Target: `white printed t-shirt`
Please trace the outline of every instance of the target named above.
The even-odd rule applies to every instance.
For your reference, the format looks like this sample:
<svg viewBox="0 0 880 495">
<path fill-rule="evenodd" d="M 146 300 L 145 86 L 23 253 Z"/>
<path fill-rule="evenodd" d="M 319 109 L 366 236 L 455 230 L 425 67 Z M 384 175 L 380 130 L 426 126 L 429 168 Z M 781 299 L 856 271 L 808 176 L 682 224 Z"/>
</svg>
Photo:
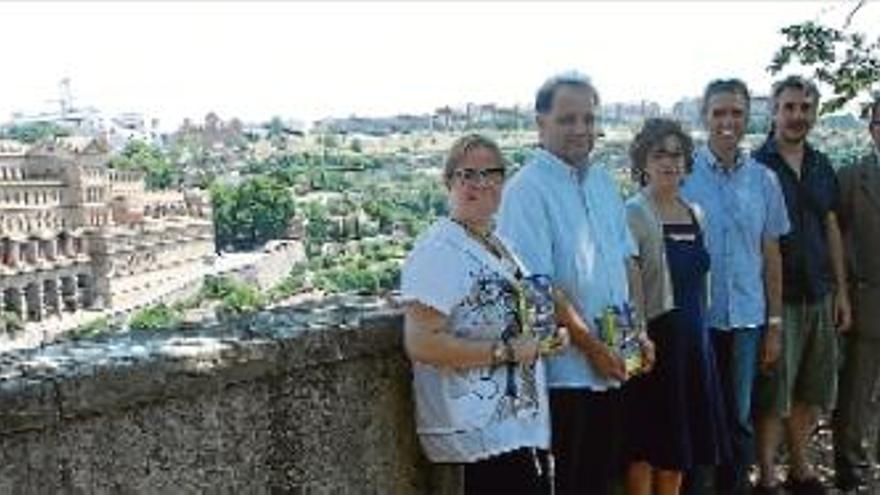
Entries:
<svg viewBox="0 0 880 495">
<path fill-rule="evenodd" d="M 428 458 L 434 462 L 470 463 L 524 447 L 548 448 L 550 439 L 549 414 L 544 366 L 541 360 L 532 365 L 511 367 L 506 366 L 454 369 L 413 362 L 417 431 Z M 403 266 L 401 288 L 404 299 L 417 301 L 438 311 L 449 319 L 451 333 L 460 338 L 478 340 L 499 340 L 505 331 L 516 329 L 515 302 L 512 290 L 516 269 L 489 253 L 460 226 L 445 217 L 431 226 L 419 239 Z M 515 398 L 506 393 L 511 370 L 517 394 Z"/>
</svg>

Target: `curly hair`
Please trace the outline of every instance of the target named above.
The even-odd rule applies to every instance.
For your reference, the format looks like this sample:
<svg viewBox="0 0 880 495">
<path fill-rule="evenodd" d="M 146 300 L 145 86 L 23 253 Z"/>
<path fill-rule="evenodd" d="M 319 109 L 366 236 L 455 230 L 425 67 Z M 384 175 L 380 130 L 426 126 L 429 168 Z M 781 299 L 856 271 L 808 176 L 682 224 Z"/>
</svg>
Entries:
<svg viewBox="0 0 880 495">
<path fill-rule="evenodd" d="M 685 162 L 686 174 L 692 170 L 694 145 L 692 138 L 683 129 L 678 121 L 662 118 L 651 118 L 646 120 L 630 145 L 629 152 L 631 163 L 631 175 L 633 180 L 642 186 L 647 185 L 647 177 L 645 171 L 647 157 L 651 150 L 663 144 L 667 137 L 672 136 L 678 139 Z"/>
</svg>

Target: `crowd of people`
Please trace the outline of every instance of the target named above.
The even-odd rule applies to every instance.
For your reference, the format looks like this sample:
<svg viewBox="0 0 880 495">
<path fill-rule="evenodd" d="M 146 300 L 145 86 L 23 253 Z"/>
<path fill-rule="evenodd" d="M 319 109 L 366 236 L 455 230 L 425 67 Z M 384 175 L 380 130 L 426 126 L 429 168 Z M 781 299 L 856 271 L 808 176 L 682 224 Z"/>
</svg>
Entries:
<svg viewBox="0 0 880 495">
<path fill-rule="evenodd" d="M 449 195 L 450 212 L 421 235 L 403 266 L 401 290 L 406 306 L 404 345 L 413 365 L 417 433 L 430 461 L 463 465 L 465 493 L 607 494 L 622 489 L 628 494 L 727 493 L 823 493 L 826 489 L 807 456 L 807 446 L 822 412 L 833 413 L 835 486 L 848 492 L 868 482 L 877 459 L 877 422 L 880 409 L 880 209 L 880 99 L 873 101 L 868 128 L 876 148 L 861 163 L 835 170 L 827 157 L 809 142 L 821 97 L 811 80 L 791 75 L 772 87 L 772 127 L 761 147 L 748 154 L 741 146 L 749 118 L 750 92 L 740 79 L 713 80 L 705 88 L 701 111 L 708 138 L 699 147 L 674 119 L 647 119 L 630 145 L 631 174 L 641 190 L 624 202 L 608 169 L 590 159 L 598 133 L 599 93 L 587 77 L 569 72 L 546 80 L 534 98 L 539 145 L 513 176 L 496 142 L 479 135 L 464 135 L 451 148 L 442 176 Z M 779 458 L 786 460 L 785 479 L 777 479 Z"/>
</svg>

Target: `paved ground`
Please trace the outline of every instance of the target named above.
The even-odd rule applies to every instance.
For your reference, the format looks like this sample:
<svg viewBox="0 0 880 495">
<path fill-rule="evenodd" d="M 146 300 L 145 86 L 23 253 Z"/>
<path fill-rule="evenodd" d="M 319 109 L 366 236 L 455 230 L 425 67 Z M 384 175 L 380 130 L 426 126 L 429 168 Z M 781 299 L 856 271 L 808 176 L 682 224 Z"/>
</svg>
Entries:
<svg viewBox="0 0 880 495">
<path fill-rule="evenodd" d="M 843 492 L 833 488 L 834 473 L 833 464 L 832 433 L 827 419 L 821 422 L 818 429 L 814 435 L 810 447 L 810 451 L 811 457 L 814 461 L 818 473 L 829 488 L 829 494 L 857 493 L 859 494 L 880 495 L 880 466 L 875 466 L 873 479 L 871 484 L 864 490 L 856 492 Z"/>
</svg>

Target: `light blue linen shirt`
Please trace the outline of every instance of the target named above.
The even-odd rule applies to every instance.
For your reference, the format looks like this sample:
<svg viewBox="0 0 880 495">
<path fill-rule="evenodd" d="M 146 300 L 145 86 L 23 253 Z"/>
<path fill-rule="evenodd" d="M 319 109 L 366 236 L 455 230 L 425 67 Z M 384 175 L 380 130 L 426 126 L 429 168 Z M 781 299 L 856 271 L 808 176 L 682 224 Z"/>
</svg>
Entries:
<svg viewBox="0 0 880 495">
<path fill-rule="evenodd" d="M 681 194 L 687 199 L 700 205 L 709 219 L 708 228 L 712 241 L 708 246 L 711 262 L 711 293 L 708 320 L 709 326 L 721 330 L 762 326 L 766 320 L 766 301 L 763 275 L 764 265 L 762 244 L 764 240 L 776 240 L 789 231 L 790 225 L 782 191 L 774 172 L 745 153 L 739 153 L 736 164 L 729 170 L 723 168 L 709 148 L 705 146 L 695 151 L 693 171 L 685 180 Z"/>
<path fill-rule="evenodd" d="M 548 275 L 556 287 L 563 289 L 580 315 L 590 324 L 610 304 L 621 304 L 628 300 L 628 286 L 626 270 L 626 259 L 636 254 L 637 249 L 628 228 L 624 205 L 613 179 L 601 165 L 591 164 L 578 168 L 567 165 L 550 153 L 540 149 L 533 152 L 526 164 L 506 185 L 498 218 L 498 234 L 506 240 L 531 273 Z M 604 379 L 581 353 L 572 346 L 559 356 L 548 360 L 548 385 L 554 388 L 586 388 L 600 391 L 620 385 L 617 381 Z"/>
</svg>

